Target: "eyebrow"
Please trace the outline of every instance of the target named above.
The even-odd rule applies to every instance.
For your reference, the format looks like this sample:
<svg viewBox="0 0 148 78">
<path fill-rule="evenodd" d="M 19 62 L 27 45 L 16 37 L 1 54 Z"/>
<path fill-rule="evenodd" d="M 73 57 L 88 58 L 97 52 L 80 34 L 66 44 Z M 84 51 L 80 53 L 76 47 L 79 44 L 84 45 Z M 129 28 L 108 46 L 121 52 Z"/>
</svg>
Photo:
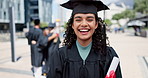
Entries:
<svg viewBox="0 0 148 78">
<path fill-rule="evenodd" d="M 86 17 L 89 18 L 94 18 L 96 17 L 90 16 Z"/>
<path fill-rule="evenodd" d="M 73 17 L 76 18 L 83 18 L 80 16 L 75 16 L 77 17 Z M 94 18 L 96 17 L 90 16 L 86 17 L 89 18 Z"/>
<path fill-rule="evenodd" d="M 77 17 L 73 17 L 76 18 L 83 18 L 79 16 L 75 16 Z"/>
</svg>

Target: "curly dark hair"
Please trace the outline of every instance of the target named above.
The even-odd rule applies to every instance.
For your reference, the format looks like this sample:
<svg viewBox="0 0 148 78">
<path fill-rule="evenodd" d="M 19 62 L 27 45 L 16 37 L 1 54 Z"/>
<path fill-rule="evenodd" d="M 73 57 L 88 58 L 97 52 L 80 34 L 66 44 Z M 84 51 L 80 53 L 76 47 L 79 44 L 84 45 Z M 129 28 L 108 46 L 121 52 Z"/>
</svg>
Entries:
<svg viewBox="0 0 148 78">
<path fill-rule="evenodd" d="M 95 14 L 95 19 L 98 23 L 98 27 L 96 28 L 94 33 L 92 37 L 92 41 L 93 39 L 92 44 L 93 49 L 97 51 L 103 53 L 101 54 L 106 54 L 105 50 L 104 52 L 104 48 L 106 45 L 106 43 L 104 43 L 104 38 L 105 40 L 103 29 L 103 22 L 101 18 L 100 18 L 96 15 Z M 72 48 L 70 47 L 75 43 L 77 38 L 75 33 L 74 32 L 73 28 L 72 30 L 73 19 L 74 21 L 74 16 L 72 15 L 70 19 L 69 19 L 67 23 L 67 27 L 64 35 L 65 38 L 63 42 L 63 45 L 68 46 L 68 48 Z"/>
</svg>

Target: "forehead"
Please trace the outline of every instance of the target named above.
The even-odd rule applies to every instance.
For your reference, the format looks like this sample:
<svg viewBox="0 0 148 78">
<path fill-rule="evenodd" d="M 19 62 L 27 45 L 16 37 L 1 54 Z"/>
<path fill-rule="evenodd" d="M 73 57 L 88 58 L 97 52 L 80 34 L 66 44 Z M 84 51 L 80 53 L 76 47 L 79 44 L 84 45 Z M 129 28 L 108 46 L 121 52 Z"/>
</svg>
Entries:
<svg viewBox="0 0 148 78">
<path fill-rule="evenodd" d="M 76 17 L 95 17 L 95 15 L 90 13 L 86 14 L 82 13 L 78 13 L 74 15 L 74 19 Z"/>
</svg>

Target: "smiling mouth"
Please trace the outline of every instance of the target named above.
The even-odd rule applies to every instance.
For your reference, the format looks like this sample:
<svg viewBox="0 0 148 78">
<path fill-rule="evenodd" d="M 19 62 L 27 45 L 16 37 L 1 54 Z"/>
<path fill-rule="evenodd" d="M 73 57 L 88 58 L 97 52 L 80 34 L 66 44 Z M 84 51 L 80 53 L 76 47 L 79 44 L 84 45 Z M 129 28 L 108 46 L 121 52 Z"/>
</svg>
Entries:
<svg viewBox="0 0 148 78">
<path fill-rule="evenodd" d="M 89 29 L 80 29 L 77 31 L 82 32 L 89 32 L 91 30 Z"/>
<path fill-rule="evenodd" d="M 83 35 L 87 35 L 90 30 L 91 29 L 79 29 L 78 31 Z"/>
</svg>

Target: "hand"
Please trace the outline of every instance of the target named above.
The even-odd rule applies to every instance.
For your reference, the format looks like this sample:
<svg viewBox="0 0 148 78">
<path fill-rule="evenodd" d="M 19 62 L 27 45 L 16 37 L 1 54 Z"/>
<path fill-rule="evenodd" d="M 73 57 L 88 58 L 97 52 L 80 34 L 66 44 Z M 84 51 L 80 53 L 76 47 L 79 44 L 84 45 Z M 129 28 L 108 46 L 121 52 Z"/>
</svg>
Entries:
<svg viewBox="0 0 148 78">
<path fill-rule="evenodd" d="M 112 71 L 114 70 L 110 71 L 109 76 L 108 75 L 104 78 L 116 78 L 116 75 L 114 71 Z"/>
<path fill-rule="evenodd" d="M 59 35 L 60 34 L 56 33 L 56 36 L 59 37 Z"/>
<path fill-rule="evenodd" d="M 32 40 L 34 41 L 31 41 L 32 44 L 36 44 L 36 41 Z"/>
</svg>

